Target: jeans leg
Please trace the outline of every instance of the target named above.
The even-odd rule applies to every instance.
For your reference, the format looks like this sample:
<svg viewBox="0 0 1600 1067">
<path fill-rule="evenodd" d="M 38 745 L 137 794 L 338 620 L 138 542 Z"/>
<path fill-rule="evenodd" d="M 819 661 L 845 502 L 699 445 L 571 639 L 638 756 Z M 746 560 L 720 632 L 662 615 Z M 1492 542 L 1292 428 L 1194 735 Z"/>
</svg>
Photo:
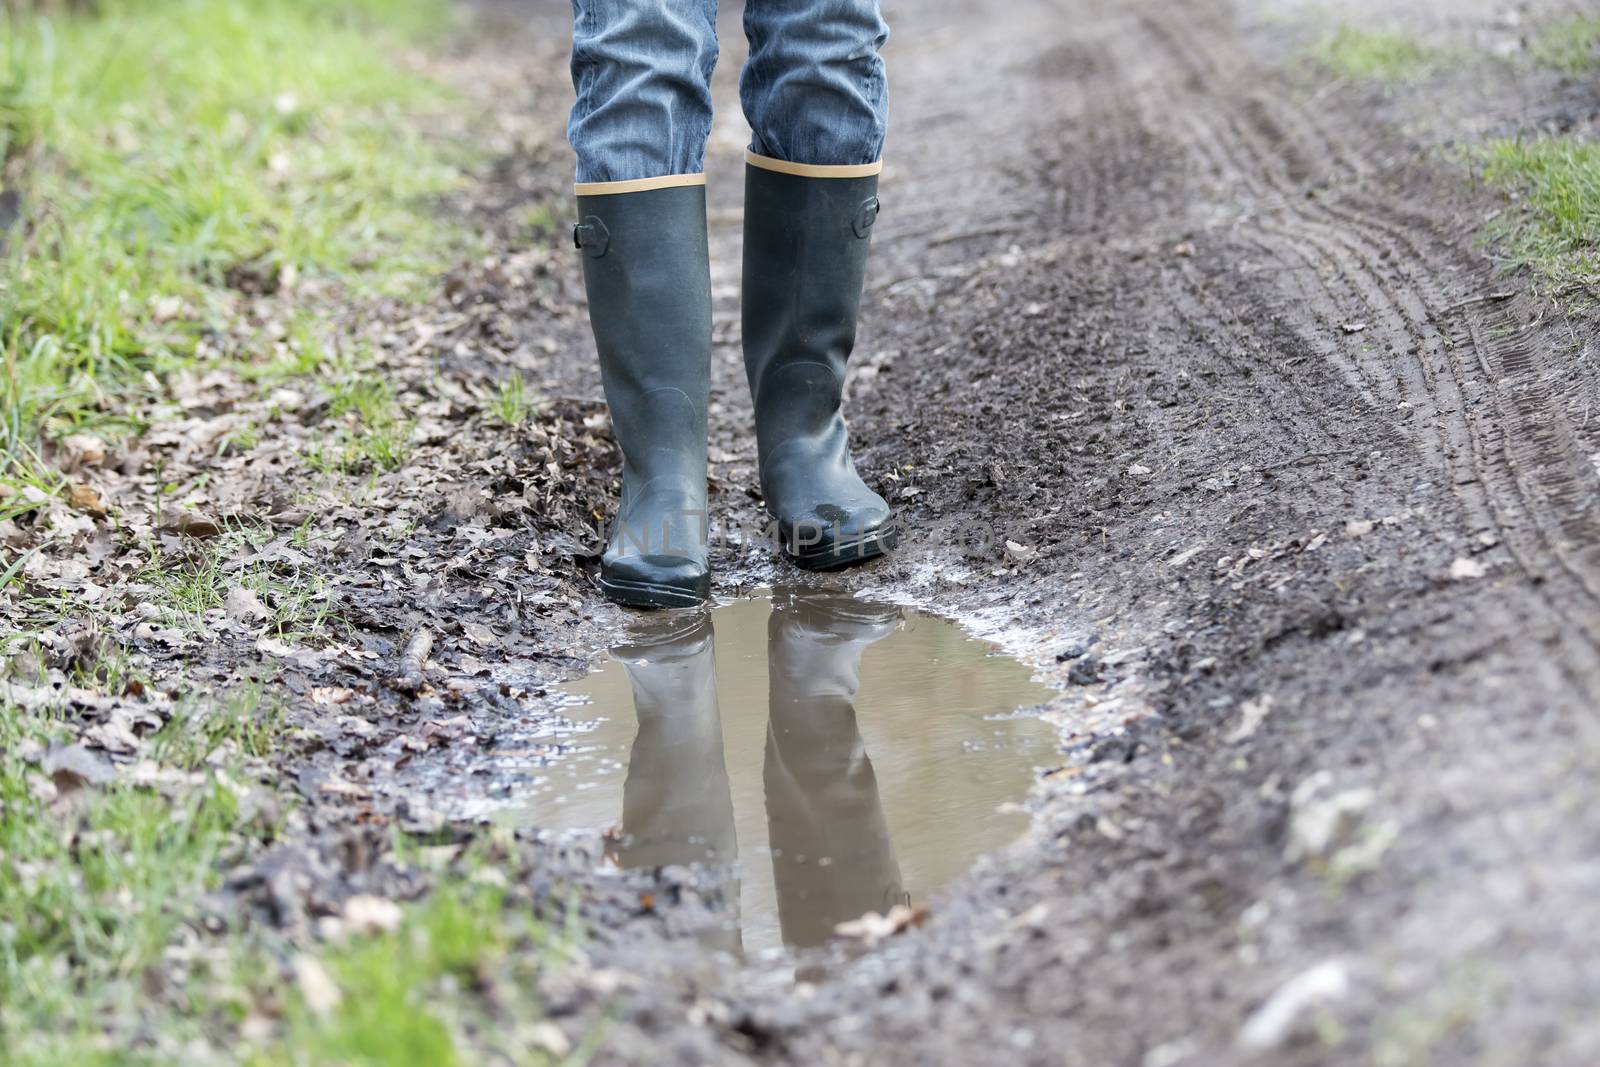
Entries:
<svg viewBox="0 0 1600 1067">
<path fill-rule="evenodd" d="M 753 132 L 752 153 L 788 163 L 828 166 L 856 166 L 875 163 L 881 158 L 887 120 L 887 87 L 884 63 L 879 53 L 890 32 L 880 13 L 878 0 L 746 0 L 744 22 L 751 53 L 741 76 L 741 102 Z"/>
<path fill-rule="evenodd" d="M 703 172 L 705 144 L 712 121 L 710 79 L 717 59 L 716 0 L 573 0 L 574 24 L 571 72 L 577 98 L 568 121 L 568 138 L 577 156 L 577 180 L 580 184 L 628 181 Z"/>
</svg>

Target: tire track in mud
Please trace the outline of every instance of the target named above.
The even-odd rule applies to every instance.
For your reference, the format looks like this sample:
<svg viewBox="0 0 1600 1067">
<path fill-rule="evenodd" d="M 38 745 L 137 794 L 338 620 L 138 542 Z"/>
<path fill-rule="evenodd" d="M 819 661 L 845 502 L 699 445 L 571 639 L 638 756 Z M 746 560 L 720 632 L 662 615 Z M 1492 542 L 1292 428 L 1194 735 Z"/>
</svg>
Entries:
<svg viewBox="0 0 1600 1067">
<path fill-rule="evenodd" d="M 1526 313 L 1526 297 L 1504 303 L 1474 299 L 1497 288 L 1482 260 L 1460 248 L 1460 235 L 1417 205 L 1369 193 L 1366 180 L 1381 169 L 1350 150 L 1304 110 L 1279 97 L 1235 90 L 1249 63 L 1235 48 L 1219 59 L 1224 42 L 1193 6 L 1176 16 L 1171 6 L 1137 21 L 1156 51 L 1180 72 L 1143 115 L 1180 115 L 1200 139 L 1223 148 L 1196 152 L 1196 162 L 1210 178 L 1251 198 L 1243 211 L 1254 216 L 1243 240 L 1286 268 L 1266 286 L 1244 286 L 1260 322 L 1276 317 L 1268 302 L 1304 301 L 1289 325 L 1302 349 L 1316 352 L 1357 388 L 1378 422 L 1419 446 L 1430 465 L 1445 473 L 1465 529 L 1493 532 L 1527 580 L 1519 585 L 1528 595 L 1504 608 L 1565 645 L 1556 667 L 1578 698 L 1579 728 L 1593 736 L 1592 696 L 1597 692 L 1600 542 L 1594 519 L 1595 477 L 1577 435 L 1547 383 L 1554 377 L 1549 356 L 1517 316 Z M 1501 854 L 1519 870 L 1534 871 L 1543 857 L 1515 831 L 1505 812 L 1485 812 Z M 1385 399 L 1403 401 L 1415 414 L 1404 427 L 1385 414 Z M 1338 341 L 1341 323 L 1351 323 L 1350 337 Z"/>
<path fill-rule="evenodd" d="M 1227 15 L 1203 3 L 1134 10 L 1124 24 L 1136 27 L 1136 45 L 1122 41 L 1123 62 L 1131 51 L 1143 71 L 1160 70 L 1164 77 L 1100 78 L 1108 86 L 1137 87 L 1136 101 L 1106 90 L 1096 96 L 1109 105 L 1089 126 L 1118 128 L 1134 116 L 1143 124 L 1180 121 L 1186 130 L 1153 131 L 1156 140 L 1186 144 L 1195 177 L 1232 199 L 1239 237 L 1285 267 L 1271 287 L 1280 301 L 1304 300 L 1297 333 L 1303 346 L 1327 359 L 1356 387 L 1375 414 L 1399 402 L 1415 413 L 1404 428 L 1393 417 L 1381 420 L 1421 447 L 1428 462 L 1447 476 L 1464 524 L 1498 538 L 1559 625 L 1581 634 L 1587 647 L 1568 678 L 1586 695 L 1600 694 L 1600 525 L 1593 517 L 1600 479 L 1548 382 L 1557 374 L 1548 354 L 1524 327 L 1528 298 L 1479 302 L 1498 286 L 1483 259 L 1460 248 L 1460 235 L 1417 203 L 1375 194 L 1367 180 L 1381 169 L 1311 112 L 1282 96 L 1246 87 L 1260 72 L 1234 40 Z M 1090 146 L 1113 157 L 1062 177 L 1067 184 L 1096 183 L 1138 165 L 1137 139 L 1110 137 Z"/>
</svg>

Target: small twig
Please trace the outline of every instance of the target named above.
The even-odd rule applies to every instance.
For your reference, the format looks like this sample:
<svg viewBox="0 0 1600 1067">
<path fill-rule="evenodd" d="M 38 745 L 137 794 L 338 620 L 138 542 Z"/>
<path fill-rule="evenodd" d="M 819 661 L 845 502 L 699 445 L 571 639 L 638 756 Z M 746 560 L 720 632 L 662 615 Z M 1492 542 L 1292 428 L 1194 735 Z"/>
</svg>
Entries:
<svg viewBox="0 0 1600 1067">
<path fill-rule="evenodd" d="M 424 668 L 433 647 L 434 638 L 430 630 L 424 627 L 417 630 L 408 641 L 401 656 L 397 673 L 391 682 L 392 688 L 408 694 L 415 694 L 425 686 Z"/>
<path fill-rule="evenodd" d="M 1445 308 L 1442 313 L 1448 314 L 1477 304 L 1502 301 L 1513 298 L 1518 294 L 1514 291 L 1503 291 L 1470 298 L 1460 301 Z"/>
<path fill-rule="evenodd" d="M 1004 236 L 1020 232 L 1021 227 L 1014 225 L 997 225 L 968 230 L 948 232 L 930 237 L 926 242 L 929 247 L 933 247 L 986 237 Z"/>
</svg>

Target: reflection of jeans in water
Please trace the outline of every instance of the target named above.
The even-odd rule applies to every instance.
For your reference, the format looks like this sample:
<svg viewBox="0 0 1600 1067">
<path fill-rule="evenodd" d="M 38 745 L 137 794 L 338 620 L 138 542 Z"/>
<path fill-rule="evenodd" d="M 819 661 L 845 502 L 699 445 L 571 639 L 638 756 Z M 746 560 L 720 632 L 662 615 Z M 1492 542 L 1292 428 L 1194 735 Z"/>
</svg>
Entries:
<svg viewBox="0 0 1600 1067">
<path fill-rule="evenodd" d="M 569 138 L 578 158 L 578 182 L 607 182 L 703 172 L 705 143 L 712 124 L 710 78 L 718 57 L 715 0 L 575 0 L 571 70 L 577 98 L 569 119 Z M 745 0 L 744 26 L 751 53 L 741 77 L 741 105 L 754 132 L 750 150 L 764 156 L 796 163 L 828 165 L 868 164 L 880 159 L 886 126 L 886 77 L 879 52 L 889 33 L 875 0 Z"/>
<path fill-rule="evenodd" d="M 809 948 L 827 940 L 837 923 L 874 911 L 882 913 L 906 899 L 873 772 L 856 723 L 854 705 L 863 650 L 895 630 L 900 613 L 839 597 L 778 597 L 768 628 L 769 719 L 764 770 L 767 814 L 783 942 Z M 737 850 L 732 802 L 723 749 L 710 622 L 705 620 L 612 650 L 630 675 L 639 725 L 624 789 L 622 864 L 631 867 L 694 863 L 734 864 Z M 736 917 L 739 884 L 735 877 L 724 889 Z M 717 944 L 738 948 L 737 921 Z"/>
</svg>

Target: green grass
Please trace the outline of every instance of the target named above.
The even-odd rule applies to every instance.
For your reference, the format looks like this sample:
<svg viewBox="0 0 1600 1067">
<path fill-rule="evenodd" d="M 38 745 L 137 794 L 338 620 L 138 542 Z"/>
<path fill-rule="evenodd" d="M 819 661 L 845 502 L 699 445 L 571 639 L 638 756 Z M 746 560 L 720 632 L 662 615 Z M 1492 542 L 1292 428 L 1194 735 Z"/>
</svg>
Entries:
<svg viewBox="0 0 1600 1067">
<path fill-rule="evenodd" d="M 1481 151 L 1484 175 L 1490 183 L 1516 196 L 1519 203 L 1497 224 L 1491 234 L 1505 250 L 1511 266 L 1529 268 L 1547 282 L 1558 286 L 1572 283 L 1591 284 L 1600 279 L 1600 141 L 1571 137 L 1524 139 L 1502 139 L 1489 142 Z"/>
<path fill-rule="evenodd" d="M 162 3 L 104 0 L 93 14 L 0 14 L 0 182 L 22 194 L 21 223 L 1 236 L 10 253 L 0 271 L 0 435 L 0 510 L 22 482 L 52 486 L 33 455 L 38 441 L 86 427 L 109 434 L 138 427 L 142 407 L 162 399 L 170 372 L 196 363 L 221 361 L 244 369 L 275 358 L 241 326 L 246 290 L 298 285 L 321 296 L 294 302 L 336 312 L 345 296 L 413 295 L 461 251 L 467 237 L 435 221 L 432 203 L 456 185 L 468 156 L 463 146 L 420 133 L 423 117 L 461 106 L 449 93 L 397 60 L 411 38 L 438 33 L 448 11 L 442 0 L 170 0 Z M 302 320 L 295 327 L 309 337 L 316 325 Z"/>
<path fill-rule="evenodd" d="M 1554 23 L 1539 34 L 1532 47 L 1533 57 L 1539 62 L 1575 76 L 1600 70 L 1600 16 L 1579 15 Z"/>
<path fill-rule="evenodd" d="M 341 621 L 336 614 L 334 596 L 328 578 L 314 570 L 287 563 L 252 564 L 228 571 L 228 562 L 270 543 L 277 534 L 270 526 L 230 527 L 216 538 L 187 542 L 179 552 L 169 553 L 151 544 L 149 559 L 138 580 L 147 601 L 159 610 L 164 624 L 201 635 L 210 629 L 207 613 L 225 608 L 230 590 L 235 585 L 255 595 L 266 616 L 239 620 L 252 627 L 263 626 L 273 637 L 294 642 L 328 636 Z M 33 622 L 34 630 L 53 623 L 66 615 L 43 612 Z M 304 528 L 294 534 L 303 548 Z M 82 614 L 82 606 L 68 608 Z"/>
<path fill-rule="evenodd" d="M 315 470 L 340 473 L 387 472 L 403 466 L 410 454 L 413 422 L 402 414 L 391 386 L 387 380 L 374 374 L 354 374 L 341 378 L 334 388 L 329 411 L 335 429 L 312 443 L 305 454 L 306 461 Z"/>
<path fill-rule="evenodd" d="M 271 839 L 276 827 L 242 802 L 236 788 L 213 771 L 173 796 L 127 785 L 90 786 L 68 800 L 51 802 L 40 771 L 18 755 L 23 741 L 41 742 L 60 731 L 59 714 L 0 705 L 0 962 L 0 1043 L 13 1063 L 111 1062 L 92 1052 L 100 1046 L 104 1026 L 140 1016 L 140 977 L 159 962 L 192 916 L 201 894 L 216 886 L 226 865 L 242 853 L 246 839 Z"/>
<path fill-rule="evenodd" d="M 496 1031 L 537 1020 L 539 1013 L 531 994 L 544 960 L 561 952 L 561 945 L 547 943 L 545 931 L 520 909 L 507 909 L 502 890 L 490 883 L 467 880 L 444 889 L 408 911 L 397 931 L 356 939 L 331 949 L 320 961 L 339 994 L 337 1006 L 313 1006 L 298 989 L 287 997 L 284 1034 L 253 1061 L 263 1065 L 325 1064 L 376 1067 L 413 1063 L 440 1067 L 483 1062 L 486 1045 L 505 1058 L 497 1062 L 532 1064 L 550 1063 L 550 1056 L 509 1034 L 495 1041 Z M 476 988 L 497 1002 L 497 1020 L 461 991 Z"/>
<path fill-rule="evenodd" d="M 206 613 L 224 606 L 224 577 L 222 566 L 227 558 L 223 551 L 202 544 L 186 556 L 155 555 L 141 577 L 153 592 L 152 602 L 163 611 L 164 618 L 171 625 L 197 632 L 207 630 Z"/>
<path fill-rule="evenodd" d="M 151 788 L 121 780 L 56 796 L 29 752 L 55 737 L 67 740 L 68 707 L 29 709 L 0 702 L 0 1047 L 7 1067 L 188 1063 L 191 1042 L 213 1050 L 207 1062 L 236 1062 L 268 1067 L 296 1065 L 544 1064 L 552 1061 L 528 1030 L 541 1018 L 535 990 L 545 968 L 569 964 L 578 934 L 570 929 L 546 930 L 523 899 L 511 900 L 495 865 L 492 841 L 476 846 L 470 858 L 438 873 L 436 891 L 405 909 L 395 930 L 352 932 L 317 944 L 291 943 L 272 931 L 236 923 L 231 930 L 202 933 L 202 897 L 219 887 L 225 872 L 272 844 L 282 831 L 281 801 L 263 804 L 260 786 L 246 794 L 249 760 L 269 755 L 290 735 L 280 708 L 265 705 L 262 687 L 252 686 L 213 700 L 186 699 L 166 726 L 146 743 L 143 755 L 187 775 Z M 300 952 L 312 952 L 337 991 L 335 1004 L 310 999 L 286 960 Z M 251 1016 L 268 1021 L 268 1033 L 246 1036 L 240 1027 Z M 414 849 L 399 847 L 396 861 L 415 860 Z"/>
<path fill-rule="evenodd" d="M 527 394 L 525 382 L 520 373 L 514 373 L 510 378 L 499 384 L 496 394 L 490 405 L 490 412 L 499 421 L 509 427 L 517 427 L 526 421 L 533 408 L 533 401 Z"/>
<path fill-rule="evenodd" d="M 220 751 L 248 759 L 264 759 L 276 750 L 286 730 L 282 703 L 265 700 L 262 686 L 251 684 L 221 698 L 204 701 L 186 700 L 180 703 L 172 718 L 151 740 L 152 756 L 162 763 L 186 770 L 200 770 Z"/>
<path fill-rule="evenodd" d="M 1316 48 L 1316 55 L 1322 64 L 1340 76 L 1354 80 L 1398 84 L 1419 79 L 1428 75 L 1439 61 L 1436 53 L 1408 36 L 1397 32 L 1361 30 L 1344 25 Z"/>
</svg>

